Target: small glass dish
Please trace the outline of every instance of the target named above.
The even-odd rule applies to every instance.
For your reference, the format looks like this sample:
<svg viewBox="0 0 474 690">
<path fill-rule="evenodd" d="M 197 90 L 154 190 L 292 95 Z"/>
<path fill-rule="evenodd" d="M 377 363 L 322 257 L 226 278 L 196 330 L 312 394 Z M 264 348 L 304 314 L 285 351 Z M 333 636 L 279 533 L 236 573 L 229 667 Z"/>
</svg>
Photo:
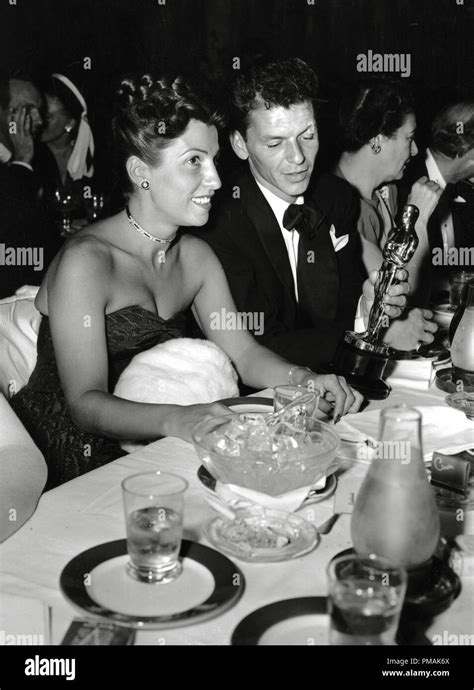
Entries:
<svg viewBox="0 0 474 690">
<path fill-rule="evenodd" d="M 309 522 L 296 514 L 265 508 L 261 506 L 253 506 L 245 509 L 236 510 L 234 519 L 227 518 L 221 515 L 211 518 L 204 526 L 204 534 L 211 544 L 226 554 L 247 562 L 275 562 L 297 558 L 313 550 L 319 542 L 320 538 L 314 526 Z"/>
<path fill-rule="evenodd" d="M 467 392 L 465 391 L 452 394 L 447 396 L 445 400 L 448 405 L 464 413 L 469 420 L 474 420 L 474 392 Z"/>
</svg>

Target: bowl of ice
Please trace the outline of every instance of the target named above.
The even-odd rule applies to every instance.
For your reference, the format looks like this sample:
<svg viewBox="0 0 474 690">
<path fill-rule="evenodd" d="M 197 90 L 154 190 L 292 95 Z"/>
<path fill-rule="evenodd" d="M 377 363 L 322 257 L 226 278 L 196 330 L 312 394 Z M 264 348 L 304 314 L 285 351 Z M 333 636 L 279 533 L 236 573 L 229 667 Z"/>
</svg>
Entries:
<svg viewBox="0 0 474 690">
<path fill-rule="evenodd" d="M 338 436 L 329 424 L 307 417 L 295 425 L 289 420 L 271 424 L 271 416 L 257 413 L 243 413 L 219 416 L 200 422 L 193 430 L 193 443 L 202 463 L 215 479 L 223 483 L 232 484 L 275 496 L 306 486 L 310 486 L 324 476 L 335 459 L 340 441 Z"/>
</svg>

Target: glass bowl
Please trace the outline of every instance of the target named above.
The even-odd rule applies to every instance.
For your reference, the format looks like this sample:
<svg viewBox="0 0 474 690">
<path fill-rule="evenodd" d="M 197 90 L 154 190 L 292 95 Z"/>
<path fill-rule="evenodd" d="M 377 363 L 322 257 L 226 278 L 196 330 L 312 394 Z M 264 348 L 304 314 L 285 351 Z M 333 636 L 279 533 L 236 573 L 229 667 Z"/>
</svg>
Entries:
<svg viewBox="0 0 474 690">
<path fill-rule="evenodd" d="M 274 426 L 271 437 L 266 430 L 264 414 L 243 413 L 235 415 L 224 415 L 200 422 L 193 431 L 193 441 L 200 460 L 213 477 L 222 482 L 247 488 L 273 496 L 277 496 L 293 490 L 314 484 L 320 478 L 325 475 L 334 460 L 341 441 L 330 425 L 306 416 L 303 427 L 294 427 L 289 421 Z"/>
<path fill-rule="evenodd" d="M 446 403 L 450 406 L 460 411 L 464 412 L 467 418 L 474 421 L 474 392 L 468 392 L 464 391 L 464 392 L 455 393 L 447 396 L 446 399 Z"/>
</svg>

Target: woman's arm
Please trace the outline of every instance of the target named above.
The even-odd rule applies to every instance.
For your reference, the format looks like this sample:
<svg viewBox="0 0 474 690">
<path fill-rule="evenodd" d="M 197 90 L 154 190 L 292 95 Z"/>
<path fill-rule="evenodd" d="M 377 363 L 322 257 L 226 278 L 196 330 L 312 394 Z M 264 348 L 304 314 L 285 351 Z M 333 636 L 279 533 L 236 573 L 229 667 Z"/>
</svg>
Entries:
<svg viewBox="0 0 474 690">
<path fill-rule="evenodd" d="M 233 362 L 244 383 L 260 389 L 288 383 L 289 372 L 293 365 L 266 348 L 259 345 L 248 331 L 253 330 L 265 330 L 265 312 L 249 313 L 238 313 L 232 297 L 224 272 L 216 256 L 206 244 L 195 239 L 193 250 L 194 256 L 193 265 L 200 267 L 201 284 L 193 302 L 193 312 L 205 336 L 224 350 Z M 335 415 L 341 415 L 349 411 L 356 411 L 363 400 L 359 393 L 352 391 L 343 378 L 332 375 L 309 374 L 305 368 L 293 372 L 292 380 L 295 384 L 306 383 L 311 379 L 315 389 L 328 400 L 335 400 Z"/>
<path fill-rule="evenodd" d="M 412 289 L 411 303 L 420 307 L 427 307 L 431 298 L 432 280 L 432 260 L 428 235 L 428 221 L 438 202 L 441 194 L 441 189 L 438 184 L 430 180 L 426 177 L 422 177 L 413 184 L 407 202 L 418 207 L 420 214 L 416 223 L 415 228 L 419 242 L 416 252 L 406 267 L 409 272 Z"/>
<path fill-rule="evenodd" d="M 79 238 L 66 248 L 48 286 L 48 307 L 51 331 L 59 374 L 67 402 L 73 419 L 77 426 L 87 431 L 113 439 L 152 439 L 165 435 L 175 435 L 189 440 L 192 427 L 205 416 L 224 413 L 229 410 L 220 404 L 187 406 L 145 404 L 125 400 L 108 393 L 108 361 L 105 326 L 105 314 L 109 300 L 108 285 L 112 284 L 113 264 L 106 248 L 96 241 L 85 238 Z"/>
</svg>

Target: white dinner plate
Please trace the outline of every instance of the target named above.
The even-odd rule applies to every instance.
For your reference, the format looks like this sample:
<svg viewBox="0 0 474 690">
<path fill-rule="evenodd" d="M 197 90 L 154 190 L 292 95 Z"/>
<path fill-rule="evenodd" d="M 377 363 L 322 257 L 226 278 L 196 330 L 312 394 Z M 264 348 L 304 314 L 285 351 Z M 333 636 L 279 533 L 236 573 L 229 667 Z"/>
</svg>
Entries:
<svg viewBox="0 0 474 690">
<path fill-rule="evenodd" d="M 182 574 L 173 581 L 165 584 L 140 582 L 127 575 L 126 566 L 129 559 L 126 539 L 101 544 L 83 552 L 67 563 L 60 577 L 61 590 L 69 601 L 90 616 L 107 620 L 119 625 L 143 629 L 158 629 L 185 626 L 215 617 L 233 606 L 241 597 L 245 588 L 245 580 L 242 572 L 229 558 L 209 547 L 187 540 L 182 541 L 180 555 L 183 567 Z"/>
</svg>

